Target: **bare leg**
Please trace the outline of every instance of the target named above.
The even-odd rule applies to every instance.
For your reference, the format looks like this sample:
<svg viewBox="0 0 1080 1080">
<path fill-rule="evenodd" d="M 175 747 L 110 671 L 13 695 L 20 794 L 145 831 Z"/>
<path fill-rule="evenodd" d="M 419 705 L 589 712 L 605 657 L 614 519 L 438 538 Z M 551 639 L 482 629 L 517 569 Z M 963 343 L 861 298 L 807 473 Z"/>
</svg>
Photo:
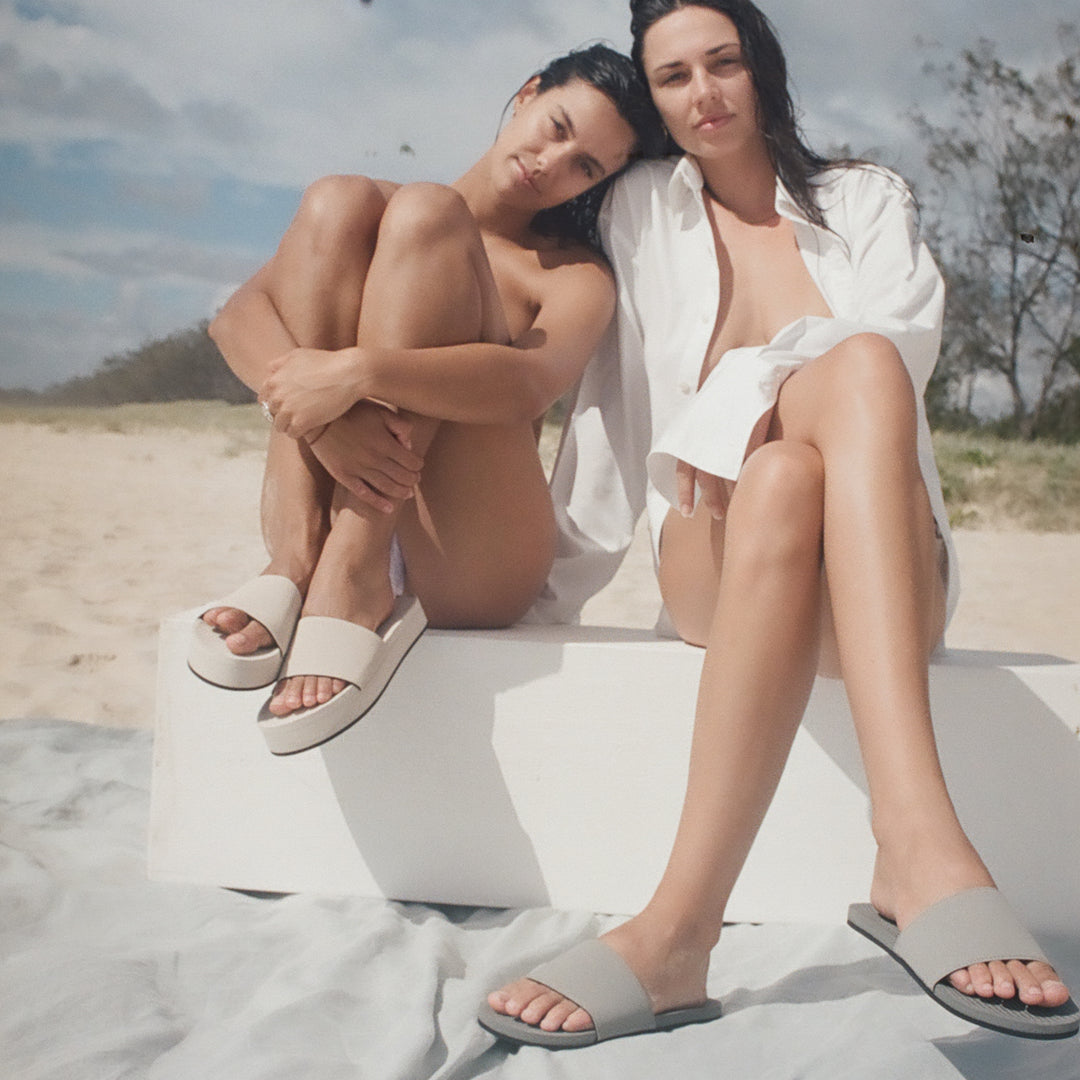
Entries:
<svg viewBox="0 0 1080 1080">
<path fill-rule="evenodd" d="M 605 937 L 633 968 L 658 1010 L 702 1000 L 709 946 L 718 939 L 726 899 L 772 794 L 807 696 L 818 648 L 819 546 L 822 541 L 840 657 L 869 779 L 879 856 L 872 893 L 875 905 L 904 925 L 929 903 L 969 886 L 990 884 L 989 875 L 956 820 L 940 769 L 929 715 L 927 659 L 942 630 L 944 607 L 932 520 L 915 453 L 915 403 L 910 381 L 897 354 L 885 340 L 868 336 L 850 340 L 790 377 L 780 394 L 769 442 L 749 459 L 731 500 L 721 546 L 697 516 L 690 527 L 669 516 L 661 558 L 661 581 L 676 624 L 687 639 L 702 641 L 706 610 L 716 596 L 700 690 L 686 802 L 668 868 L 646 911 Z M 1060 1005 L 1068 993 L 1047 964 L 979 965 L 952 977 L 958 988 L 1008 997 L 1017 991 L 1027 1004 Z M 549 1030 L 590 1027 L 590 1017 L 561 996 L 525 979 L 491 995 L 491 1007 Z M 813 455 L 818 474 L 796 455 L 786 463 L 787 486 L 756 490 L 758 462 L 786 445 Z M 786 534 L 803 556 L 760 564 Z M 711 550 L 716 593 L 711 593 L 703 566 Z"/>
<path fill-rule="evenodd" d="M 333 523 L 308 592 L 304 613 L 336 616 L 375 629 L 394 603 L 388 574 L 393 534 L 400 533 L 412 587 L 435 624 L 500 626 L 520 616 L 542 586 L 553 554 L 550 504 L 530 425 L 500 428 L 445 424 L 415 416 L 411 447 L 426 460 L 417 499 L 397 504 L 392 514 L 379 513 L 340 487 L 335 494 Z M 423 347 L 483 340 L 508 340 L 509 334 L 480 234 L 464 202 L 450 189 L 420 184 L 400 189 L 388 202 L 366 284 L 357 333 L 360 341 L 398 347 Z M 326 700 L 342 688 L 338 682 L 310 677 L 288 680 L 279 687 L 270 708 L 279 715 Z"/>
<path fill-rule="evenodd" d="M 226 355 L 254 342 L 264 368 L 246 372 L 252 385 L 259 385 L 272 359 L 297 346 L 334 349 L 354 343 L 360 303 L 387 195 L 377 184 L 362 177 L 327 177 L 308 187 L 297 214 L 272 260 L 256 275 L 263 305 L 252 307 L 250 294 L 228 305 L 213 326 L 215 338 Z M 288 576 L 305 595 L 330 526 L 330 509 L 335 485 L 306 445 L 273 431 L 269 443 L 262 496 L 262 530 L 271 561 L 263 572 Z M 236 653 L 249 653 L 271 642 L 266 629 L 237 609 L 217 608 L 203 617 L 227 636 L 226 645 Z"/>
<path fill-rule="evenodd" d="M 897 352 L 885 339 L 865 335 L 850 339 L 792 376 L 780 393 L 773 434 L 806 442 L 822 454 L 827 478 L 824 525 L 825 554 L 840 661 L 870 788 L 874 832 L 880 848 L 871 893 L 872 902 L 902 928 L 930 904 L 965 888 L 993 884 L 990 875 L 963 832 L 946 789 L 933 735 L 928 690 L 928 657 L 944 626 L 943 597 L 931 513 L 916 457 L 914 392 Z M 1019 997 L 1030 1005 L 1057 1005 L 1067 1000 L 1067 992 L 1047 964 L 993 963 L 953 974 L 955 987 L 984 996 Z"/>
<path fill-rule="evenodd" d="M 702 1001 L 709 954 L 719 937 L 725 904 L 777 784 L 812 685 L 817 660 L 821 594 L 821 549 L 824 470 L 817 451 L 798 444 L 776 442 L 764 445 L 747 461 L 723 523 L 700 511 L 688 522 L 670 514 L 663 536 L 660 577 L 666 603 L 683 637 L 706 646 L 683 813 L 668 866 L 652 900 L 642 913 L 605 937 L 626 959 L 651 996 L 655 1011 Z M 530 980 L 521 980 L 490 996 L 491 1007 L 548 1029 L 578 1030 L 592 1025 L 587 1013 Z"/>
</svg>

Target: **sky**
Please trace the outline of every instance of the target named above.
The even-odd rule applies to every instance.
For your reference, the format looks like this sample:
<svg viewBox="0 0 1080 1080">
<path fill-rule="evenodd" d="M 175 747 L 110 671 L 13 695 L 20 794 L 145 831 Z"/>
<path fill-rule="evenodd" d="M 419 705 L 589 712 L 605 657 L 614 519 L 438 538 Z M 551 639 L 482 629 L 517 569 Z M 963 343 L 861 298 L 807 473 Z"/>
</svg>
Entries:
<svg viewBox="0 0 1080 1080">
<path fill-rule="evenodd" d="M 0 388 L 39 388 L 93 371 L 106 358 L 211 316 L 229 294 L 271 255 L 308 182 L 330 172 L 362 173 L 387 179 L 453 181 L 493 139 L 504 104 L 532 72 L 567 49 L 598 40 L 629 49 L 627 0 L 276 0 L 0 0 Z M 1015 0 L 872 0 L 836 5 L 819 0 L 761 0 L 782 39 L 808 140 L 821 151 L 845 145 L 854 153 L 870 155 L 918 182 L 923 158 L 908 117 L 913 107 L 941 108 L 941 87 L 922 72 L 927 61 L 945 61 L 984 37 L 996 42 L 1003 59 L 1027 71 L 1037 70 L 1052 52 L 1058 26 L 1072 15 L 1075 0 L 1049 0 L 1021 11 Z"/>
</svg>

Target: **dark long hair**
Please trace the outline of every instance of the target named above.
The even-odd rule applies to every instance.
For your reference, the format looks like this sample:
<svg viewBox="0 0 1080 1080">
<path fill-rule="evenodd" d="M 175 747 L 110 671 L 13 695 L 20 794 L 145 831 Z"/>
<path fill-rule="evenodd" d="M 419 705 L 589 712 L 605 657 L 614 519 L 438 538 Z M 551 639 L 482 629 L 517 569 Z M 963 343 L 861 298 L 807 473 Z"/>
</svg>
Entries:
<svg viewBox="0 0 1080 1080">
<path fill-rule="evenodd" d="M 653 24 L 674 11 L 691 6 L 707 7 L 727 16 L 735 26 L 739 36 L 743 57 L 750 72 L 758 103 L 759 121 L 776 173 L 799 207 L 810 221 L 825 227 L 824 215 L 815 198 L 813 178 L 829 166 L 863 164 L 855 161 L 832 161 L 817 154 L 806 145 L 800 130 L 788 83 L 786 60 L 774 28 L 763 12 L 750 0 L 630 0 L 631 17 L 632 57 L 644 80 L 642 58 L 645 33 Z M 669 149 L 678 152 L 673 143 Z"/>
<path fill-rule="evenodd" d="M 658 156 L 666 149 L 666 134 L 638 67 L 629 58 L 602 44 L 595 44 L 572 52 L 553 61 L 537 74 L 539 94 L 577 79 L 588 83 L 606 95 L 635 133 L 636 143 L 630 159 Z M 600 207 L 616 174 L 605 179 L 569 201 L 537 213 L 532 220 L 532 228 L 542 235 L 580 242 L 599 250 L 597 219 Z"/>
</svg>

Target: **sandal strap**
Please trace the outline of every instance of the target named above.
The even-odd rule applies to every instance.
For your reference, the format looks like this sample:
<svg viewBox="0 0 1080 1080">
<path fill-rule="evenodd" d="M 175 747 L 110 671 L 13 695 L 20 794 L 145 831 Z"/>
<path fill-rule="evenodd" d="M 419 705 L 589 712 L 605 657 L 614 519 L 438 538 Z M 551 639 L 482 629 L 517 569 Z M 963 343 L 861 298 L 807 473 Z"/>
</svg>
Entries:
<svg viewBox="0 0 1080 1080">
<path fill-rule="evenodd" d="M 1046 961 L 1045 956 L 1032 936 L 1021 924 L 1002 894 L 994 887 L 981 887 L 963 891 L 932 905 L 898 935 L 893 950 L 929 989 L 951 973 L 974 964 L 995 960 Z"/>
<path fill-rule="evenodd" d="M 596 938 L 579 944 L 533 970 L 528 977 L 562 994 L 590 1014 L 599 1040 L 656 1029 L 656 1022 L 649 997 L 625 961 L 612 949 Z"/>
<path fill-rule="evenodd" d="M 279 575 L 262 575 L 248 581 L 222 600 L 211 606 L 237 608 L 265 627 L 278 647 L 283 651 L 287 648 L 301 609 L 303 598 L 293 582 L 289 578 Z"/>
<path fill-rule="evenodd" d="M 286 678 L 298 675 L 324 676 L 341 680 L 359 687 L 364 684 L 369 666 L 376 659 L 383 644 L 383 639 L 372 631 L 345 620 L 324 616 L 305 616 L 298 622 L 293 642 L 280 677 Z"/>
</svg>

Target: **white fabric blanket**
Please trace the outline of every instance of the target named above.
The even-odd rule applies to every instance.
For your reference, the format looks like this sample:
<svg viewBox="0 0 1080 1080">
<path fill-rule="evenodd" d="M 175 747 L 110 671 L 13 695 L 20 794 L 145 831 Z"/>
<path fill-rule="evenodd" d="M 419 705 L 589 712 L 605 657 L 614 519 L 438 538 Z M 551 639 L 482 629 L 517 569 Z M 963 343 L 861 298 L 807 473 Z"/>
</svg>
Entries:
<svg viewBox="0 0 1080 1080">
<path fill-rule="evenodd" d="M 1018 1079 L 1080 1080 L 1078 1040 L 1042 1045 L 975 1029 L 934 1006 L 882 953 L 844 927 L 728 926 L 713 958 L 709 992 L 724 999 L 727 1015 L 716 1023 L 666 1034 L 624 1039 L 579 1051 L 507 1050 L 476 1025 L 474 1011 L 488 989 L 555 951 L 606 927 L 607 919 L 587 913 L 445 908 L 353 898 L 257 897 L 222 890 L 150 883 L 144 874 L 151 735 L 48 720 L 0 723 L 0 1076 L 7 1080 L 271 1080 L 451 1080 L 580 1077 L 601 1080 L 691 1080 L 729 1076 L 749 1080 Z M 1080 941 L 1047 943 L 1074 986 L 1080 984 Z"/>
</svg>

